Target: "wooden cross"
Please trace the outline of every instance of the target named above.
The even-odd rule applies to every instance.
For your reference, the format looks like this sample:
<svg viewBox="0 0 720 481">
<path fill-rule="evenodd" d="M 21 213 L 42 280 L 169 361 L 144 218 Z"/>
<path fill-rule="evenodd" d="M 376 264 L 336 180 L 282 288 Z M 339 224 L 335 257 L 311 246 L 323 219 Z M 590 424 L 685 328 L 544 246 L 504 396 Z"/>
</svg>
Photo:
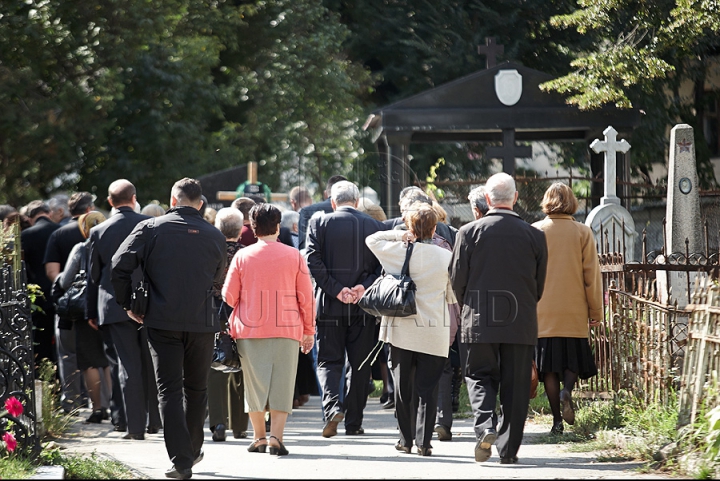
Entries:
<svg viewBox="0 0 720 481">
<path fill-rule="evenodd" d="M 503 171 L 510 175 L 514 175 L 515 169 L 515 158 L 532 158 L 532 146 L 517 146 L 515 143 L 515 133 L 514 129 L 503 129 L 503 147 L 489 147 L 484 150 L 488 158 L 503 158 Z"/>
<path fill-rule="evenodd" d="M 612 126 L 608 126 L 603 132 L 605 138 L 604 142 L 596 138 L 590 145 L 590 148 L 596 153 L 604 152 L 604 195 L 601 199 L 601 205 L 610 204 L 620 204 L 620 200 L 616 194 L 616 180 L 617 152 L 627 153 L 631 146 L 626 140 L 617 141 L 617 132 Z"/>
<path fill-rule="evenodd" d="M 504 45 L 496 43 L 495 37 L 486 37 L 485 40 L 486 44 L 483 47 L 482 45 L 478 46 L 478 54 L 486 56 L 486 68 L 488 69 L 496 66 L 496 56 L 504 54 Z"/>
</svg>

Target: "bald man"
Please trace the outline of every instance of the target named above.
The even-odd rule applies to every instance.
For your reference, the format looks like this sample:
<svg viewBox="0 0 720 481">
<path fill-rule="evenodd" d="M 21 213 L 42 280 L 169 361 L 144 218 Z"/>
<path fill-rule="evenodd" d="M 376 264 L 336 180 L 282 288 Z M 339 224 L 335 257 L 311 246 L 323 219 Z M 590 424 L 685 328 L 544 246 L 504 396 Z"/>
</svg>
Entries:
<svg viewBox="0 0 720 481">
<path fill-rule="evenodd" d="M 151 356 L 149 350 L 146 329 L 137 329 L 137 324 L 129 318 L 127 313 L 115 300 L 115 294 L 111 279 L 111 260 L 120 245 L 138 223 L 150 217 L 135 212 L 136 190 L 133 184 L 125 179 L 119 179 L 109 185 L 107 202 L 118 211 L 106 221 L 93 228 L 90 233 L 90 276 L 87 295 L 87 316 L 92 326 L 102 330 L 111 363 L 115 357 L 114 374 L 118 376 L 113 380 L 114 400 L 120 401 L 112 410 L 112 419 L 116 431 L 127 432 L 124 439 L 143 440 L 145 432 L 157 433 L 162 425 L 159 412 L 157 392 Z M 137 282 L 143 274 L 138 268 L 133 279 Z M 117 396 L 118 389 L 122 395 L 119 400 Z"/>
</svg>

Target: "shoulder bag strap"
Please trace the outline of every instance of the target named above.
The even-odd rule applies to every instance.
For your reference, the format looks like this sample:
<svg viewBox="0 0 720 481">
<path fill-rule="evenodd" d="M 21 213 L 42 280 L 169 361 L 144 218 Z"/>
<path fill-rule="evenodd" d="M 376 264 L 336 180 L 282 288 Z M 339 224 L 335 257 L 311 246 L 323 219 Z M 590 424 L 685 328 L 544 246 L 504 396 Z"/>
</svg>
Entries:
<svg viewBox="0 0 720 481">
<path fill-rule="evenodd" d="M 401 276 L 405 276 L 410 277 L 409 272 L 409 263 L 412 253 L 414 245 L 414 243 L 410 242 L 407 247 L 405 260 L 401 271 Z"/>
<path fill-rule="evenodd" d="M 146 269 L 147 259 L 151 250 L 154 245 L 153 241 L 155 240 L 156 236 L 156 232 L 153 232 L 153 236 L 148 244 L 148 248 L 147 248 L 143 257 L 143 263 L 142 276 L 144 282 L 145 276 Z M 155 219 L 153 219 L 152 222 L 148 223 L 148 227 L 154 230 L 155 226 Z"/>
</svg>

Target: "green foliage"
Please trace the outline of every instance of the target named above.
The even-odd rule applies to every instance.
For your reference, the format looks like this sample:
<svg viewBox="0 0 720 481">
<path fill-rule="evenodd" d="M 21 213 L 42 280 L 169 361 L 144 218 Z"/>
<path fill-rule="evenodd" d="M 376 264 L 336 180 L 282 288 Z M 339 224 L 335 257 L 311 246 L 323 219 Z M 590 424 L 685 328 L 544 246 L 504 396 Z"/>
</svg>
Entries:
<svg viewBox="0 0 720 481">
<path fill-rule="evenodd" d="M 59 438 L 68 430 L 72 422 L 72 418 L 64 413 L 58 402 L 61 389 L 57 372 L 57 366 L 47 359 L 43 359 L 38 367 L 38 376 L 42 383 L 42 396 L 41 403 L 44 438 L 49 439 Z"/>
<path fill-rule="evenodd" d="M 24 479 L 28 478 L 34 474 L 36 468 L 30 460 L 15 456 L 8 457 L 0 457 L 0 479 Z"/>
<path fill-rule="evenodd" d="M 599 430 L 615 429 L 623 426 L 623 411 L 620 405 L 613 401 L 593 401 L 577 410 L 576 414 L 575 423 L 572 428 L 573 432 L 578 435 L 588 437 L 595 434 Z"/>
<path fill-rule="evenodd" d="M 66 471 L 66 479 L 134 479 L 136 475 L 121 463 L 100 457 L 94 453 L 87 456 L 75 455 L 64 455 L 57 446 L 46 446 L 41 455 L 41 462 L 46 465 L 60 465 L 64 467 Z"/>
</svg>

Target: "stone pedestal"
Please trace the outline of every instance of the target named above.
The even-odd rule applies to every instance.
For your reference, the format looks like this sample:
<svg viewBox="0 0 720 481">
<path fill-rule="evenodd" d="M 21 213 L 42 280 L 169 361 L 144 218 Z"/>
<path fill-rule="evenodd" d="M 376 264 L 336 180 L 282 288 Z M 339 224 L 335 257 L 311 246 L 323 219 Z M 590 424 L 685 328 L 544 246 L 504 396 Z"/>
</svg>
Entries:
<svg viewBox="0 0 720 481">
<path fill-rule="evenodd" d="M 609 252 L 622 252 L 623 241 L 625 248 L 625 262 L 636 260 L 634 249 L 636 232 L 635 231 L 635 225 L 631 215 L 626 209 L 618 204 L 612 203 L 608 203 L 594 208 L 589 214 L 585 221 L 585 225 L 591 228 L 593 232 L 596 244 L 599 252 L 604 252 L 605 247 L 604 243 L 606 238 L 609 245 Z M 602 232 L 603 244 L 601 244 L 601 228 Z M 613 240 L 613 231 L 615 234 Z"/>
</svg>

